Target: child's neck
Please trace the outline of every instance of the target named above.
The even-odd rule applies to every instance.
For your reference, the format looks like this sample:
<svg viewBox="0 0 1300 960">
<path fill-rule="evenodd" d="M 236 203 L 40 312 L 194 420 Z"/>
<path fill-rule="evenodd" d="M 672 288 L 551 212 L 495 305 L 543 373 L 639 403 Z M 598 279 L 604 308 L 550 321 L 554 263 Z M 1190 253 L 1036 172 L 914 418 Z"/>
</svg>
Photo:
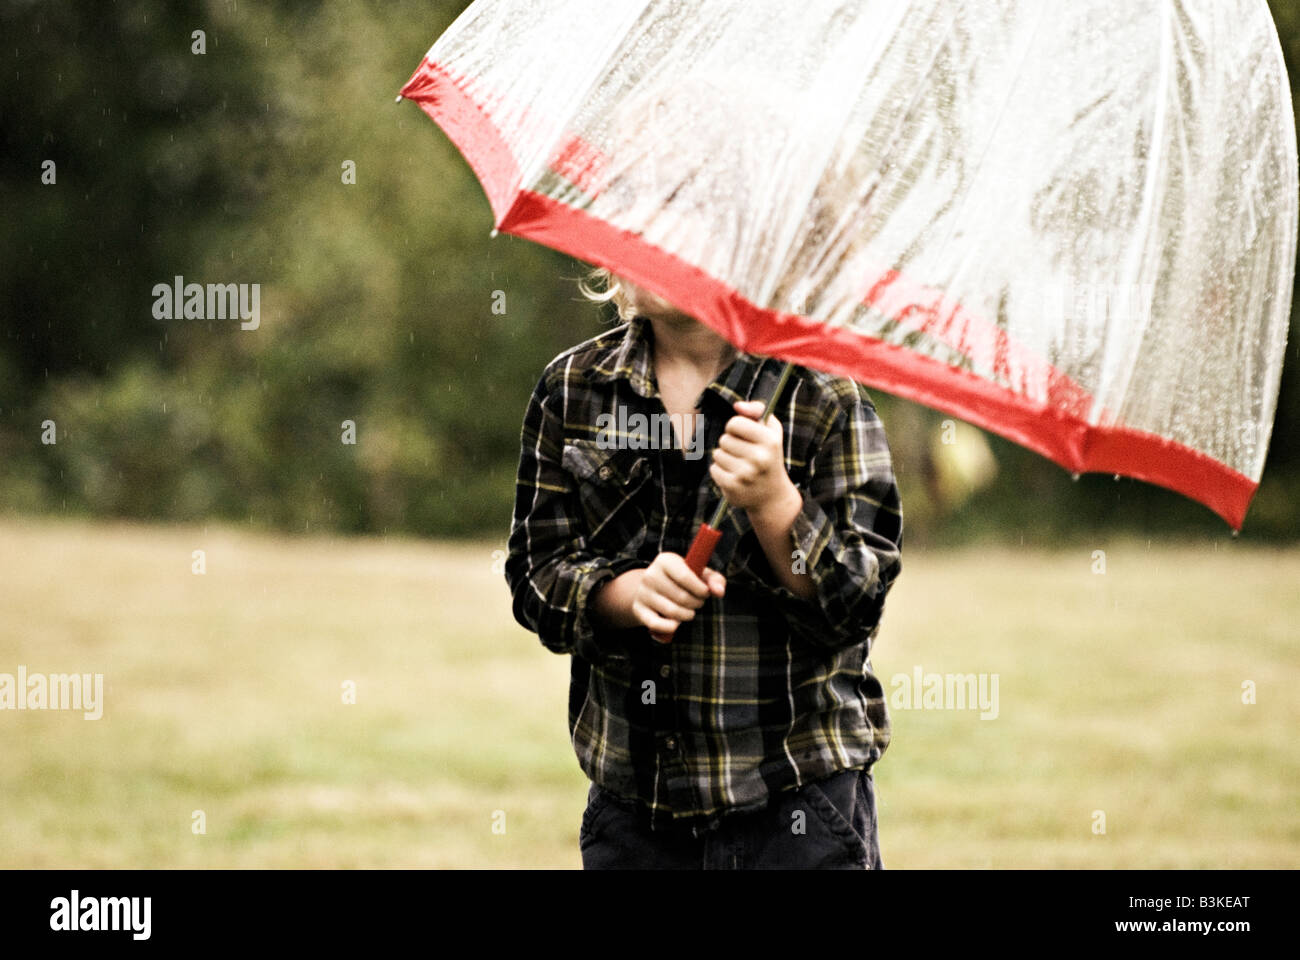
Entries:
<svg viewBox="0 0 1300 960">
<path fill-rule="evenodd" d="M 726 340 L 692 318 L 651 316 L 650 320 L 654 338 L 652 359 L 655 379 L 660 399 L 666 411 L 688 433 L 696 430 L 694 418 L 702 393 L 735 357 L 737 352 Z"/>
</svg>

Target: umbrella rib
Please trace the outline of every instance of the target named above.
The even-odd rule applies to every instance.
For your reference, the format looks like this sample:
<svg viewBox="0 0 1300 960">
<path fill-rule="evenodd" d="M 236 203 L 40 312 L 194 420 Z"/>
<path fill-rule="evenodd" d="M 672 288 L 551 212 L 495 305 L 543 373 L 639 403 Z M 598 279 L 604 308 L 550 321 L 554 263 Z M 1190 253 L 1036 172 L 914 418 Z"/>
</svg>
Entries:
<svg viewBox="0 0 1300 960">
<path fill-rule="evenodd" d="M 780 264 L 782 269 L 772 271 L 768 274 L 767 289 L 760 290 L 758 300 L 768 304 L 774 288 L 789 265 L 802 221 L 791 221 L 785 229 L 781 243 L 782 253 L 774 262 Z M 828 144 L 823 150 L 820 164 L 815 168 L 818 175 L 811 179 L 806 189 L 803 209 L 807 209 L 810 204 L 831 157 L 840 145 L 840 138 L 828 138 Z M 863 55 L 861 59 L 861 70 L 847 89 L 857 91 L 862 89 L 866 78 L 878 65 L 878 57 Z M 878 28 L 873 31 L 877 37 L 876 50 L 884 48 L 893 37 L 898 23 L 904 18 L 905 10 L 899 7 L 894 20 L 888 29 Z M 857 98 L 845 97 L 837 128 L 842 130 L 848 118 L 857 108 Z M 940 49 L 947 43 L 946 33 L 944 40 L 938 45 Z M 801 209 L 792 204 L 790 209 Z M 951 22 L 955 24 L 955 14 Z M 804 312 L 801 306 L 798 312 Z"/>
<path fill-rule="evenodd" d="M 995 138 L 996 133 L 1004 118 L 1016 87 L 1019 86 L 1024 65 L 1041 28 L 1046 12 L 1046 5 L 1040 5 L 1038 17 L 1025 43 L 1016 67 L 1007 86 L 1004 98 L 994 121 L 990 127 L 984 149 L 975 163 L 967 179 L 967 183 L 973 183 L 985 164 Z M 960 201 L 951 216 L 949 229 L 942 242 L 935 249 L 945 249 L 956 231 L 958 224 L 958 216 L 964 209 L 971 196 L 972 191 L 968 188 L 963 194 Z"/>
<path fill-rule="evenodd" d="M 886 167 L 902 141 L 902 130 L 923 98 L 925 91 L 925 83 L 934 71 L 956 28 L 956 13 L 950 16 L 942 41 L 935 46 L 930 61 L 916 86 L 916 90 L 906 108 L 896 121 L 886 141 L 886 148 L 877 163 L 873 179 L 862 195 L 861 207 L 866 208 L 883 180 L 882 170 Z M 830 240 L 819 253 L 815 263 L 821 264 L 837 250 L 843 251 L 850 241 L 844 234 L 844 227 L 855 217 L 854 206 L 847 206 L 829 233 Z M 858 308 L 855 302 L 853 309 Z"/>
<path fill-rule="evenodd" d="M 587 98 L 612 61 L 614 52 L 621 46 L 654 0 L 641 0 L 629 11 L 636 11 L 625 18 L 620 28 L 613 31 L 605 47 L 592 56 L 591 61 L 596 66 L 583 83 L 578 84 L 577 89 L 561 109 L 556 109 L 554 122 L 555 133 L 548 137 L 539 137 L 532 156 L 519 158 L 520 176 L 511 205 L 497 223 L 504 222 L 517 204 L 523 192 L 549 160 L 555 149 L 560 143 L 576 111 Z"/>
<path fill-rule="evenodd" d="M 1023 68 L 1041 28 L 1046 14 L 1046 5 L 1040 5 L 1039 14 L 1024 43 L 1015 69 L 1012 73 L 996 117 L 989 128 L 990 132 L 983 149 L 966 177 L 967 184 L 973 184 L 986 161 L 997 131 L 1004 119 L 1016 87 L 1020 84 Z M 970 199 L 972 191 L 969 186 L 961 195 L 949 217 L 949 228 L 942 241 L 933 248 L 939 250 L 946 249 L 956 232 L 959 223 L 958 218 Z M 955 287 L 955 280 L 961 275 L 970 259 L 969 254 L 964 257 L 950 279 L 949 287 Z M 963 334 L 960 343 L 952 345 L 964 356 L 973 359 Z"/>
<path fill-rule="evenodd" d="M 941 54 L 948 47 L 957 24 L 957 15 L 954 9 L 949 15 L 947 27 L 941 39 L 934 47 L 928 65 L 916 84 L 916 90 L 906 108 L 900 115 L 889 134 L 885 147 L 876 166 L 874 181 L 865 192 L 865 197 L 870 198 L 884 178 L 881 172 L 902 142 L 902 131 L 926 93 L 926 83 L 938 65 Z M 820 258 L 827 256 L 836 242 L 834 238 L 850 214 L 841 216 L 830 236 L 830 240 Z M 791 236 L 782 261 L 783 265 L 788 266 L 793 248 L 795 236 Z M 849 101 L 849 115 L 858 107 L 856 101 Z M 815 182 L 807 195 L 810 202 L 816 186 Z"/>
<path fill-rule="evenodd" d="M 1148 166 L 1142 215 L 1134 232 L 1134 239 L 1122 277 L 1126 282 L 1131 278 L 1135 283 L 1140 275 L 1146 244 L 1146 234 L 1154 212 L 1159 174 L 1164 168 L 1167 155 L 1163 142 L 1165 133 L 1172 66 L 1173 29 L 1169 2 L 1161 5 L 1161 50 L 1160 77 L 1155 97 L 1151 144 L 1155 155 Z M 1116 396 L 1124 396 L 1132 379 L 1140 350 L 1130 350 L 1128 363 L 1124 363 L 1121 349 L 1119 366 L 1127 368 L 1107 380 L 1105 373 L 1111 366 L 1103 359 L 1101 382 L 1095 395 L 1100 398 L 1110 395 L 1114 386 L 1121 385 Z M 1140 345 L 1149 321 L 1151 310 L 1139 311 L 1138 321 L 1140 328 L 1136 336 L 1125 337 L 1121 347 L 1128 344 Z M 1107 348 L 1116 341 L 1110 339 L 1110 332 L 1116 328 L 1112 325 L 1107 330 Z M 1094 404 L 1094 416 L 1101 407 Z M 1110 353 L 1110 349 L 1104 349 L 1103 358 Z"/>
</svg>

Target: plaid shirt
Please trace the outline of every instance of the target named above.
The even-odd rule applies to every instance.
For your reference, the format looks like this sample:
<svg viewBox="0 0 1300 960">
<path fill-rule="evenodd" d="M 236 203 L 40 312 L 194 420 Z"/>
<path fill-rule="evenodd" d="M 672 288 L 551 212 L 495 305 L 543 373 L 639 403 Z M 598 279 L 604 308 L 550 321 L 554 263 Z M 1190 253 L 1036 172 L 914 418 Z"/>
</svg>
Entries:
<svg viewBox="0 0 1300 960">
<path fill-rule="evenodd" d="M 782 362 L 742 353 L 701 395 L 705 445 L 695 460 L 666 445 L 634 415 L 666 417 L 652 369 L 652 325 L 640 317 L 563 352 L 546 369 L 527 407 L 506 570 L 515 617 L 552 651 L 572 655 L 568 726 L 580 765 L 591 781 L 628 801 L 638 801 L 654 828 L 677 820 L 699 828 L 728 812 L 763 808 L 773 793 L 876 762 L 888 744 L 890 730 L 885 698 L 868 660 L 888 588 L 900 570 L 901 507 L 882 424 L 866 392 L 854 382 L 797 366 L 774 410 L 784 426 L 786 469 L 805 499 L 791 531 L 791 564 L 803 564 L 816 587 L 816 599 L 805 601 L 778 584 L 744 510 L 730 510 L 711 566 L 727 576 L 726 596 L 711 599 L 662 646 L 641 629 L 598 628 L 588 616 L 589 599 L 597 586 L 628 570 L 645 567 L 663 550 L 685 555 L 697 527 L 708 520 L 719 496 L 706 469 L 736 399 L 766 399 L 775 386 Z M 613 444 L 601 433 L 602 413 L 624 427 Z"/>
</svg>

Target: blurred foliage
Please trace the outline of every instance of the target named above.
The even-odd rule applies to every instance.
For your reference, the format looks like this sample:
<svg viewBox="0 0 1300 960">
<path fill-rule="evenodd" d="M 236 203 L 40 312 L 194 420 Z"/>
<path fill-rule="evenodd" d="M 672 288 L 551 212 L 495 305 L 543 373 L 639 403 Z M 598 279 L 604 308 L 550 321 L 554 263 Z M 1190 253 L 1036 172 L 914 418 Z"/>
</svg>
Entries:
<svg viewBox="0 0 1300 960">
<path fill-rule="evenodd" d="M 547 359 L 610 322 L 575 294 L 583 265 L 543 247 L 490 233 L 491 214 L 471 171 L 439 130 L 412 104 L 393 105 L 393 98 L 432 41 L 467 4 L 460 2 L 250 2 L 57 4 L 0 0 L 8 74 L 0 93 L 0 255 L 0 509 L 189 521 L 217 519 L 270 528 L 504 537 L 510 515 L 520 422 L 528 395 Z M 1226 526 L 1201 506 L 1143 483 L 1090 476 L 1074 482 L 1057 466 L 997 438 L 988 438 L 998 473 L 982 486 L 955 476 L 934 442 L 946 417 L 876 392 L 898 462 L 909 538 L 1051 540 L 1113 526 L 1141 532 L 1226 533 Z M 1263 539 L 1300 535 L 1300 396 L 1293 361 L 1286 372 L 1268 470 L 1244 530 Z M 243 332 L 236 321 L 154 320 L 152 287 L 180 275 L 188 281 L 261 284 L 261 327 Z M 1290 0 L 1274 0 L 1292 78 L 1300 75 L 1300 12 Z M 344 420 L 356 423 L 356 445 L 340 443 Z M 40 442 L 46 420 L 56 423 L 57 444 Z M 46 160 L 56 162 L 56 184 L 40 182 Z M 343 162 L 356 162 L 356 184 L 343 183 Z M 192 53 L 194 30 L 204 30 L 206 53 Z M 975 428 L 959 425 L 959 435 L 979 441 Z M 1293 321 L 1292 362 L 1300 337 Z"/>
</svg>

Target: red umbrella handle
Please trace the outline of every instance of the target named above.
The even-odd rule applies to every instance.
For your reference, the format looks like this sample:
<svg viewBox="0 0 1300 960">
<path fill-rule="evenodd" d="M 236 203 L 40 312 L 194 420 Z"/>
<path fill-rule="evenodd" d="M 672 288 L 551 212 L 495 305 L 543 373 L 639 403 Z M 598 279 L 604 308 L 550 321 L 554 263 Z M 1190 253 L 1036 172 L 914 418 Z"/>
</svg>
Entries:
<svg viewBox="0 0 1300 960">
<path fill-rule="evenodd" d="M 704 522 L 700 527 L 684 559 L 687 565 L 696 575 L 701 577 L 721 537 L 721 531 Z M 651 632 L 651 636 L 658 642 L 665 644 L 671 642 L 672 634 L 659 634 Z"/>
<path fill-rule="evenodd" d="M 720 529 L 729 507 L 727 500 L 723 496 L 710 522 L 701 525 L 685 557 L 686 564 L 696 575 L 701 577 L 722 535 Z M 778 398 L 790 377 L 794 366 L 792 362 L 786 362 L 780 374 L 775 388 L 769 397 L 759 422 L 765 421 L 772 413 Z M 672 636 L 651 632 L 652 638 L 659 643 L 666 644 L 671 642 Z"/>
</svg>

